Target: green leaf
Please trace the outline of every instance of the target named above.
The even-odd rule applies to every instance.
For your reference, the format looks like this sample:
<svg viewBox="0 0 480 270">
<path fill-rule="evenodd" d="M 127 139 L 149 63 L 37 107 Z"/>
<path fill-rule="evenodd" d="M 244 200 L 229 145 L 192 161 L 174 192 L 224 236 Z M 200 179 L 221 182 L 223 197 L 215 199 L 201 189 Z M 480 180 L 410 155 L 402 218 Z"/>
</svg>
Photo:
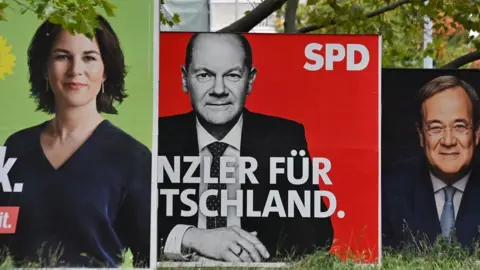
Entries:
<svg viewBox="0 0 480 270">
<path fill-rule="evenodd" d="M 9 6 L 8 3 L 4 2 L 5 1 L 0 0 L 0 21 L 8 21 L 5 13 L 5 9 Z"/>
<path fill-rule="evenodd" d="M 31 9 L 28 8 L 23 8 L 20 12 L 21 15 L 25 15 L 24 14 Z"/>
<path fill-rule="evenodd" d="M 472 43 L 473 43 L 474 47 L 478 50 L 480 50 L 480 40 L 479 38 L 475 38 L 477 39 L 474 39 Z"/>
<path fill-rule="evenodd" d="M 58 13 L 54 14 L 49 18 L 49 21 L 53 24 L 62 24 L 64 18 Z"/>
<path fill-rule="evenodd" d="M 43 16 L 48 17 L 50 17 L 56 10 L 55 6 L 50 2 L 48 3 L 47 3 L 43 10 Z"/>
<path fill-rule="evenodd" d="M 104 11 L 106 12 L 107 16 L 112 17 L 116 16 L 115 15 L 114 11 L 117 7 L 111 3 L 107 2 L 108 1 L 104 1 L 103 4 Z"/>
<path fill-rule="evenodd" d="M 77 24 L 77 20 L 75 14 L 71 13 L 68 13 L 63 16 L 63 23 L 65 23 L 65 24 L 73 26 Z"/>
<path fill-rule="evenodd" d="M 180 18 L 179 14 L 175 13 L 172 19 L 173 23 L 177 24 L 180 23 Z"/>
<path fill-rule="evenodd" d="M 79 31 L 86 34 L 90 34 L 91 30 L 89 26 L 86 18 L 81 14 L 77 14 L 76 18 L 77 20 L 77 25 L 74 25 L 78 27 L 78 31 Z M 72 29 L 77 29 L 75 28 L 74 28 Z"/>
<path fill-rule="evenodd" d="M 361 6 L 357 4 L 353 4 L 350 9 L 350 11 L 352 18 L 357 19 L 364 17 L 364 10 Z"/>
</svg>

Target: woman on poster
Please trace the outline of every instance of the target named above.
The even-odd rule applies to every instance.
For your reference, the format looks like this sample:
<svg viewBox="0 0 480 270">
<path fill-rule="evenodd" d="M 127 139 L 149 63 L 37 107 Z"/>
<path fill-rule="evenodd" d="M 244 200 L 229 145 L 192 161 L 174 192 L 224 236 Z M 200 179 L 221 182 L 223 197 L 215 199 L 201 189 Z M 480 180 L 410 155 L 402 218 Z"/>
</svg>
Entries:
<svg viewBox="0 0 480 270">
<path fill-rule="evenodd" d="M 11 184 L 24 183 L 22 192 L 0 193 L 1 206 L 19 206 L 19 215 L 15 234 L 2 236 L 0 243 L 18 265 L 34 262 L 43 267 L 119 267 L 123 261 L 122 255 L 128 248 L 132 252 L 135 266 L 148 266 L 150 241 L 151 153 L 147 147 L 102 117 L 101 113 L 116 114 L 113 103 L 123 101 L 126 97 L 124 86 L 125 70 L 124 57 L 116 34 L 105 18 L 99 17 L 99 27 L 92 39 L 80 34 L 72 35 L 59 25 L 45 21 L 36 31 L 28 51 L 29 80 L 31 85 L 30 94 L 36 100 L 38 110 L 55 115 L 52 119 L 12 134 L 5 142 L 7 157 L 17 159 L 8 174 Z"/>
</svg>

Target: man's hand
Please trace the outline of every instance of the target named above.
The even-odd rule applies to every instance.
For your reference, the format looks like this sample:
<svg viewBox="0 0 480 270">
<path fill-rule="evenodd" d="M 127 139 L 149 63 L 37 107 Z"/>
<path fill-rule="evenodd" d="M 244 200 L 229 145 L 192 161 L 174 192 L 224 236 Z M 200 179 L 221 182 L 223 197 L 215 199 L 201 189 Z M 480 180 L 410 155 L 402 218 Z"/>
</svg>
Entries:
<svg viewBox="0 0 480 270">
<path fill-rule="evenodd" d="M 256 236 L 256 233 L 249 233 L 236 226 L 207 230 L 192 228 L 187 230 L 182 240 L 182 246 L 185 248 L 192 249 L 206 257 L 218 260 L 232 262 L 260 262 L 271 257 L 264 245 L 260 242 Z"/>
</svg>

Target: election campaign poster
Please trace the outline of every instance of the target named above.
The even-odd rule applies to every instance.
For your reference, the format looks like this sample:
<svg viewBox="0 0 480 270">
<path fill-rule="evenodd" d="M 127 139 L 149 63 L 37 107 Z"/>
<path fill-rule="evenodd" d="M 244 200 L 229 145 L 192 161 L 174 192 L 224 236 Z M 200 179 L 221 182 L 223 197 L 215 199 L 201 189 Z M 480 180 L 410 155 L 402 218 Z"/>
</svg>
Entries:
<svg viewBox="0 0 480 270">
<path fill-rule="evenodd" d="M 157 116 L 155 92 L 159 74 L 154 72 L 155 50 L 154 28 L 158 28 L 158 1 L 114 1 L 114 17 L 97 5 L 101 16 L 97 18 L 99 25 L 92 40 L 83 34 L 72 34 L 62 28 L 53 17 L 41 21 L 34 13 L 14 1 L 7 1 L 6 14 L 8 21 L 0 22 L 0 240 L 2 267 L 128 267 L 149 268 L 151 261 L 151 212 L 152 182 L 156 196 L 156 178 L 152 176 L 152 145 L 155 139 L 152 115 Z M 86 14 L 72 13 L 77 19 Z"/>
<path fill-rule="evenodd" d="M 384 251 L 413 250 L 418 253 L 439 243 L 451 243 L 453 247 L 458 245 L 471 250 L 475 249 L 479 240 L 480 215 L 477 210 L 480 200 L 478 141 L 479 142 L 480 83 L 478 79 L 480 71 L 461 69 L 456 70 L 442 69 L 384 69 L 382 76 L 382 206 L 382 246 Z"/>
<path fill-rule="evenodd" d="M 323 35 L 160 32 L 160 65 L 157 162 L 158 198 L 157 240 L 159 265 L 255 263 L 280 263 L 321 251 L 360 263 L 380 263 L 380 184 L 380 126 L 381 37 L 377 35 Z"/>
</svg>

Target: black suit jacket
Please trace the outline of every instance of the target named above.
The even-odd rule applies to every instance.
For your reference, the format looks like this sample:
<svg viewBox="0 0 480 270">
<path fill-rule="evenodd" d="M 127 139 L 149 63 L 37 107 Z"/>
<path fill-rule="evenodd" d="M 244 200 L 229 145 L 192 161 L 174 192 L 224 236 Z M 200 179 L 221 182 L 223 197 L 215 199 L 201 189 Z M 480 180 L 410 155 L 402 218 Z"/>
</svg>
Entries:
<svg viewBox="0 0 480 270">
<path fill-rule="evenodd" d="M 426 248 L 436 241 L 441 232 L 440 222 L 438 217 L 433 188 L 426 159 L 422 157 L 416 157 L 398 163 L 384 172 L 382 179 L 382 236 L 383 246 L 399 250 L 414 244 L 419 245 L 421 240 Z M 471 243 L 479 238 L 480 213 L 479 209 L 480 203 L 480 178 L 478 165 L 474 165 L 469 180 L 465 188 L 457 216 L 455 226 L 457 241 L 464 247 L 471 249 Z"/>
<path fill-rule="evenodd" d="M 305 150 L 308 156 L 308 152 L 303 125 L 292 121 L 275 117 L 252 113 L 245 109 L 243 115 L 243 126 L 240 152 L 242 157 L 248 156 L 256 158 L 258 165 L 255 175 L 260 184 L 251 184 L 248 180 L 242 186 L 242 190 L 254 190 L 254 210 L 263 211 L 268 194 L 270 190 L 280 190 L 283 206 L 288 215 L 287 191 L 295 189 L 300 190 L 318 190 L 318 185 L 312 185 L 310 179 L 305 186 L 290 185 L 285 174 L 277 176 L 277 185 L 269 185 L 269 157 L 290 157 L 291 150 Z M 300 218 L 300 213 L 296 209 L 294 218 L 280 218 L 277 213 L 271 214 L 267 218 L 257 217 L 241 217 L 241 228 L 249 232 L 257 230 L 259 240 L 265 245 L 271 256 L 271 260 L 275 260 L 275 255 L 280 257 L 287 255 L 291 256 L 293 251 L 298 255 L 312 252 L 315 247 L 329 248 L 333 239 L 333 227 L 329 218 Z M 199 156 L 196 127 L 196 119 L 194 112 L 168 117 L 159 118 L 158 156 L 167 156 L 171 165 L 175 156 Z M 167 218 L 165 209 L 166 201 L 165 196 L 159 196 L 158 213 L 158 245 L 163 245 L 173 227 L 178 224 L 187 224 L 197 226 L 198 220 L 198 214 L 191 217 L 180 217 L 180 211 L 189 209 L 181 204 L 179 196 L 175 196 L 173 210 L 173 216 Z M 193 189 L 197 191 L 195 196 L 191 196 L 192 200 L 198 203 L 198 184 L 172 184 L 165 173 L 164 183 L 159 184 L 159 189 L 178 189 L 182 191 L 186 189 Z M 301 160 L 297 157 L 295 177 L 299 178 L 301 174 Z M 243 210 L 246 214 L 246 193 L 244 193 Z M 182 178 L 189 166 L 185 166 L 181 170 Z M 327 208 L 322 202 L 323 211 Z M 314 202 L 312 198 L 312 217 Z M 299 192 L 302 199 L 304 193 Z"/>
</svg>

